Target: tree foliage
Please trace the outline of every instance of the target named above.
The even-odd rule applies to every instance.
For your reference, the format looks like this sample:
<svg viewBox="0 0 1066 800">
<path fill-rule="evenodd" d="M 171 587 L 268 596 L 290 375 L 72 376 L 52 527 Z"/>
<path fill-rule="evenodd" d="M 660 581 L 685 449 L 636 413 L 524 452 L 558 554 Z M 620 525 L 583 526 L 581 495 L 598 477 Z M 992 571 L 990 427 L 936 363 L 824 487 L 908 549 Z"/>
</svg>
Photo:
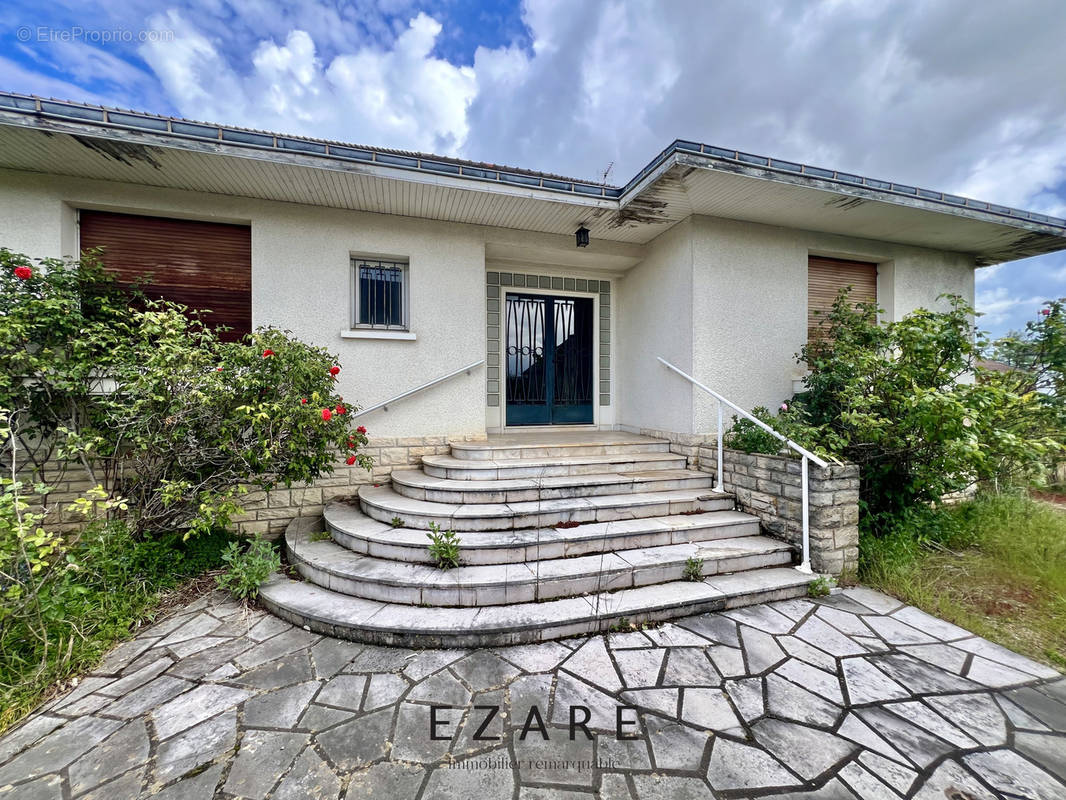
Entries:
<svg viewBox="0 0 1066 800">
<path fill-rule="evenodd" d="M 1013 332 L 993 342 L 988 349 L 989 356 L 1008 368 L 1000 380 L 1018 392 L 1037 392 L 1042 403 L 1059 416 L 1066 416 L 1066 309 L 1063 298 L 1045 303 L 1034 320 L 1028 321 L 1022 332 Z"/>
<path fill-rule="evenodd" d="M 38 469 L 51 457 L 80 466 L 98 484 L 128 501 L 127 520 L 137 535 L 179 529 L 199 533 L 225 526 L 239 510 L 239 497 L 248 483 L 265 489 L 309 481 L 332 471 L 339 457 L 368 468 L 365 428 L 350 429 L 352 408 L 336 393 L 337 358 L 278 329 L 261 329 L 239 342 L 223 342 L 200 314 L 176 304 L 146 300 L 119 287 L 91 257 L 69 263 L 52 260 L 35 262 L 0 248 L 0 408 L 10 409 L 12 436 L 0 448 L 0 463 L 9 471 L 14 463 Z"/>
<path fill-rule="evenodd" d="M 852 304 L 843 291 L 828 314 L 826 335 L 807 344 L 797 358 L 809 368 L 804 392 L 795 398 L 808 427 L 807 440 L 861 466 L 861 496 L 868 524 L 873 530 L 915 504 L 933 502 L 980 481 L 994 481 L 1038 468 L 1050 453 L 1063 450 L 1062 430 L 1048 424 L 1044 401 L 1033 385 L 1022 385 L 976 367 L 983 342 L 974 329 L 972 307 L 958 296 L 943 296 L 946 311 L 918 310 L 895 322 L 878 324 L 879 309 L 874 304 Z"/>
</svg>

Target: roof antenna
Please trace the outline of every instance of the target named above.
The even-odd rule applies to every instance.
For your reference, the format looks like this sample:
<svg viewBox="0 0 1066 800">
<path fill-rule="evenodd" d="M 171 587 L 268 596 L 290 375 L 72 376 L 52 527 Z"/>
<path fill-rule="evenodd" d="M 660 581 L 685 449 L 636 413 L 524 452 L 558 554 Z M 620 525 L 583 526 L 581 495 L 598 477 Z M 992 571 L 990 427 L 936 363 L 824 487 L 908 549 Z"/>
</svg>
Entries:
<svg viewBox="0 0 1066 800">
<path fill-rule="evenodd" d="M 613 168 L 615 162 L 613 161 L 608 164 L 608 165 L 602 174 L 602 179 L 601 183 L 604 185 L 607 185 L 608 177 Z"/>
</svg>

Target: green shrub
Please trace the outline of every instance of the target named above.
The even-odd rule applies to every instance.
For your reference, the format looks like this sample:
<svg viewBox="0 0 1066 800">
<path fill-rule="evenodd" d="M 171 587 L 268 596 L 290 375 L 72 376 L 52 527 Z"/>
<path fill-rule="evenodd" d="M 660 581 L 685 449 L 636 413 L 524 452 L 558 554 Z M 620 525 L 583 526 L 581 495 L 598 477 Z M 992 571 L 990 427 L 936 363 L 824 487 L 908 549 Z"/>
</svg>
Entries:
<svg viewBox="0 0 1066 800">
<path fill-rule="evenodd" d="M 254 599 L 258 594 L 259 588 L 266 579 L 281 566 L 280 555 L 275 547 L 265 540 L 255 538 L 242 550 L 239 542 L 232 542 L 222 554 L 222 560 L 226 565 L 225 571 L 216 578 L 219 588 L 229 592 L 236 598 L 242 600 Z"/>
<path fill-rule="evenodd" d="M 452 530 L 442 532 L 439 526 L 435 523 L 430 523 L 430 531 L 426 536 L 432 541 L 428 547 L 429 553 L 439 568 L 445 570 L 458 567 L 460 562 L 460 537 Z"/>
<path fill-rule="evenodd" d="M 18 445 L 21 466 L 29 465 L 39 470 L 53 456 L 59 429 L 91 430 L 93 426 L 94 393 L 99 377 L 110 372 L 132 330 L 133 318 L 129 304 L 138 300 L 136 292 L 120 289 L 92 256 L 73 262 L 49 259 L 34 261 L 0 246 L 0 408 L 12 413 L 12 439 L 0 452 L 4 473 L 10 475 L 12 445 Z M 104 482 L 94 475 L 94 482 Z"/>
<path fill-rule="evenodd" d="M 746 418 L 734 415 L 729 432 L 725 438 L 726 446 L 749 453 L 777 454 L 784 445 L 781 440 Z M 772 427 L 774 419 L 766 407 L 760 406 L 752 409 L 751 413 L 756 418 Z"/>
<path fill-rule="evenodd" d="M 1036 469 L 1053 453 L 1063 452 L 1062 430 L 1052 427 L 1038 395 L 1001 380 L 970 380 L 982 342 L 973 327 L 973 308 L 957 296 L 942 297 L 948 310 L 937 312 L 921 309 L 889 324 L 878 324 L 879 309 L 873 304 L 850 304 L 844 290 L 827 317 L 827 335 L 805 345 L 798 359 L 809 367 L 804 391 L 790 405 L 818 448 L 860 465 L 863 527 L 884 536 L 911 510 L 982 481 L 994 481 Z"/>
<path fill-rule="evenodd" d="M 261 329 L 240 342 L 223 342 L 202 315 L 175 304 L 145 300 L 116 285 L 91 257 L 69 263 L 51 260 L 32 264 L 24 257 L 0 248 L 0 408 L 11 409 L 12 442 L 0 449 L 0 465 L 8 475 L 17 443 L 23 467 L 40 468 L 51 454 L 87 470 L 91 479 L 129 502 L 122 511 L 137 535 L 182 529 L 198 535 L 225 527 L 238 509 L 244 485 L 266 489 L 310 481 L 333 470 L 338 455 L 369 469 L 371 462 L 362 450 L 367 441 L 365 428 L 350 429 L 351 410 L 336 392 L 336 357 L 274 328 Z M 113 391 L 99 393 L 101 377 L 113 382 Z"/>
<path fill-rule="evenodd" d="M 124 522 L 88 519 L 83 529 L 64 534 L 48 529 L 39 515 L 29 512 L 18 488 L 8 480 L 0 497 L 0 721 L 0 732 L 31 708 L 50 685 L 92 667 L 113 644 L 127 637 L 140 622 L 150 617 L 160 592 L 221 564 L 221 549 L 232 537 L 217 531 L 185 542 L 179 533 L 157 538 L 137 537 Z"/>
</svg>

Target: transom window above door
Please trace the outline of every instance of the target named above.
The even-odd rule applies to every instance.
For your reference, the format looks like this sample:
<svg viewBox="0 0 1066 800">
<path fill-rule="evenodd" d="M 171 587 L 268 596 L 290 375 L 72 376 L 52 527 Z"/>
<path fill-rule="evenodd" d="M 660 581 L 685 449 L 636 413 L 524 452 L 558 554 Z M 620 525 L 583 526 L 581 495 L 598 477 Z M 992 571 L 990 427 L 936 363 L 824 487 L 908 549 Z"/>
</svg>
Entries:
<svg viewBox="0 0 1066 800">
<path fill-rule="evenodd" d="M 403 262 L 361 258 L 352 258 L 353 278 L 353 328 L 365 328 L 395 330 L 408 330 L 408 262 Z"/>
</svg>

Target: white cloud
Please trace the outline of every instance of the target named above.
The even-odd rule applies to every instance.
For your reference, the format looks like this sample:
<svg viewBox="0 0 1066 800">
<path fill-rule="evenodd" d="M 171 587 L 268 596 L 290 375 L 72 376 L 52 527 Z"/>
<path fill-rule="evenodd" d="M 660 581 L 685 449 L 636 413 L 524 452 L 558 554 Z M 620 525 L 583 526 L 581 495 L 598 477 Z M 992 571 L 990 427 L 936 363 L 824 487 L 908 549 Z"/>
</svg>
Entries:
<svg viewBox="0 0 1066 800">
<path fill-rule="evenodd" d="M 1005 265 L 1002 264 L 980 268 L 975 271 L 975 283 L 979 285 L 990 281 L 998 276 Z"/>
<path fill-rule="evenodd" d="M 999 123 L 991 153 L 978 159 L 970 170 L 970 174 L 957 188 L 958 193 L 980 199 L 991 199 L 1000 204 L 1018 206 L 1048 214 L 1062 215 L 1066 205 L 1062 199 L 1049 191 L 1066 180 L 1066 112 L 1055 119 L 1042 118 L 1035 116 L 1012 118 Z"/>
<path fill-rule="evenodd" d="M 523 0 L 522 16 L 529 42 L 477 47 L 472 66 L 459 66 L 436 56 L 436 45 L 460 27 L 481 24 L 477 15 L 451 19 L 463 5 L 442 1 L 431 14 L 418 11 L 418 0 L 291 0 L 173 0 L 161 14 L 156 0 L 103 5 L 97 0 L 55 0 L 66 13 L 96 18 L 98 25 L 174 30 L 174 41 L 146 45 L 138 51 L 152 73 L 84 47 L 38 51 L 38 73 L 0 57 L 0 67 L 12 88 L 127 106 L 166 106 L 187 117 L 363 143 L 445 153 L 597 179 L 613 161 L 612 182 L 624 182 L 674 138 L 693 139 L 973 196 L 1066 217 L 1066 80 L 1066 19 L 1059 0 L 1018 0 L 1010 9 L 964 0 L 909 4 L 884 0 L 762 0 L 757 9 L 742 0 L 606 0 L 566 3 L 550 0 Z M 1047 258 L 977 271 L 978 305 L 984 327 L 1017 326 L 1066 280 L 1061 260 Z M 163 89 L 153 98 L 153 80 Z"/>
<path fill-rule="evenodd" d="M 1009 319 L 1017 319 L 1026 317 L 1024 310 L 1029 307 L 1034 315 L 1042 306 L 1045 299 L 1037 296 L 1021 297 L 1012 295 L 1009 287 L 1001 286 L 977 292 L 976 301 L 976 307 L 982 314 L 979 325 L 983 328 L 999 327 Z"/>
<path fill-rule="evenodd" d="M 204 35 L 179 12 L 169 11 L 150 20 L 151 25 L 176 31 L 174 42 L 151 42 L 141 47 L 141 55 L 152 66 L 174 104 L 187 116 L 272 130 L 394 147 L 454 154 L 468 134 L 466 110 L 478 89 L 473 68 L 456 66 L 431 54 L 441 24 L 423 13 L 416 14 L 388 48 L 368 46 L 337 56 L 327 65 L 317 56 L 315 42 L 305 30 L 292 30 L 281 45 L 270 39 L 260 42 L 251 55 L 250 69 L 242 74 L 229 62 L 218 44 Z"/>
</svg>

